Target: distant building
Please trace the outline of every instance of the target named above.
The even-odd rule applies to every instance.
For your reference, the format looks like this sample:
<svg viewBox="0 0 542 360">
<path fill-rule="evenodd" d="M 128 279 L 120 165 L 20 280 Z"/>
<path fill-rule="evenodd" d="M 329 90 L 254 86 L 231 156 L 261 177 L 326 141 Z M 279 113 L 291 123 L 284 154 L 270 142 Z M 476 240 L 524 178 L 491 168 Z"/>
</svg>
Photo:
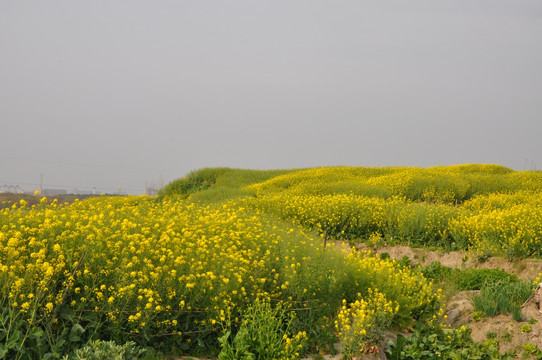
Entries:
<svg viewBox="0 0 542 360">
<path fill-rule="evenodd" d="M 156 195 L 158 190 L 154 188 L 150 187 L 146 187 L 145 190 L 145 195 L 154 196 Z"/>
<path fill-rule="evenodd" d="M 24 191 L 19 185 L 0 185 L 0 193 L 17 193 L 21 194 L 25 192 Z"/>
<path fill-rule="evenodd" d="M 43 195 L 62 195 L 67 194 L 67 190 L 63 189 L 43 189 L 41 193 Z"/>
<path fill-rule="evenodd" d="M 96 194 L 94 190 L 79 190 L 79 189 L 75 191 L 74 190 L 73 194 L 80 195 L 94 195 Z"/>
<path fill-rule="evenodd" d="M 74 187 L 70 193 L 72 194 L 81 195 L 96 195 L 96 190 L 95 188 L 91 189 L 92 190 L 86 189 L 82 190 Z"/>
</svg>

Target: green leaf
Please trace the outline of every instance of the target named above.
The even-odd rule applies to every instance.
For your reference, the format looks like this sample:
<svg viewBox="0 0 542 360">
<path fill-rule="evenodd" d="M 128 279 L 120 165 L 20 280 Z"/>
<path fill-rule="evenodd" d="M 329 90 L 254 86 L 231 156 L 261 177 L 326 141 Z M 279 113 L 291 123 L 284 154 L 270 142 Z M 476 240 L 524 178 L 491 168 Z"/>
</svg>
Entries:
<svg viewBox="0 0 542 360">
<path fill-rule="evenodd" d="M 64 319 L 68 319 L 74 315 L 75 314 L 72 308 L 68 306 L 63 306 L 59 311 L 60 317 Z"/>
<path fill-rule="evenodd" d="M 8 351 L 8 349 L 6 345 L 0 343 L 0 359 L 2 359 L 7 355 Z"/>
<path fill-rule="evenodd" d="M 53 354 L 50 356 L 55 356 L 56 352 L 57 349 L 61 349 L 64 345 L 66 341 L 64 339 L 60 339 L 53 347 Z"/>
<path fill-rule="evenodd" d="M 394 349 L 390 352 L 388 352 L 388 359 L 393 360 L 400 360 L 401 358 L 401 354 L 406 342 L 406 340 L 404 336 L 400 334 L 398 334 L 396 343 L 394 347 L 391 348 Z"/>
<path fill-rule="evenodd" d="M 50 353 L 46 353 L 43 357 L 42 360 L 59 359 L 61 355 L 59 353 L 55 352 L 48 352 Z"/>
<path fill-rule="evenodd" d="M 80 335 L 86 330 L 79 324 L 77 323 L 73 325 L 70 332 L 69 339 L 72 342 L 77 342 L 81 340 L 81 339 Z"/>
<path fill-rule="evenodd" d="M 45 333 L 44 332 L 41 328 L 37 327 L 35 328 L 34 328 L 30 331 L 29 336 L 35 338 L 39 338 L 43 337 Z"/>
<path fill-rule="evenodd" d="M 218 342 L 223 345 L 226 344 L 227 344 L 229 337 L 231 334 L 231 330 L 230 332 L 229 330 L 224 332 L 224 335 L 218 338 Z"/>
<path fill-rule="evenodd" d="M 20 338 L 22 337 L 22 333 L 20 330 L 16 330 L 9 338 L 9 339 L 6 343 L 7 349 L 12 349 L 16 347 L 18 343 Z"/>
<path fill-rule="evenodd" d="M 179 346 L 179 348 L 183 351 L 187 351 L 190 347 L 190 345 L 188 343 L 184 342 L 182 342 Z"/>
</svg>

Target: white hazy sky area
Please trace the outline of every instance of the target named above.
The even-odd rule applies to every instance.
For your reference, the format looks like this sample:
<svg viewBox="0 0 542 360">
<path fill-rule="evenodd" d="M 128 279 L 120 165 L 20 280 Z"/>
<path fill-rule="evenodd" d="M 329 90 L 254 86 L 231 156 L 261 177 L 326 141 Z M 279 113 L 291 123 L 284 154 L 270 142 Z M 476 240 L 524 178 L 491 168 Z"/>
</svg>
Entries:
<svg viewBox="0 0 542 360">
<path fill-rule="evenodd" d="M 183 176 L 190 170 L 219 166 L 258 169 L 293 168 L 338 165 L 363 166 L 431 166 L 470 163 L 496 163 L 518 170 L 542 168 L 542 1 L 534 0 L 345 1 L 341 0 L 233 1 L 49 0 L 1 0 L 0 5 L 0 184 L 21 184 L 31 190 L 37 187 L 43 174 L 43 188 L 93 189 L 104 192 L 142 193 L 146 182 L 156 186 Z"/>
</svg>

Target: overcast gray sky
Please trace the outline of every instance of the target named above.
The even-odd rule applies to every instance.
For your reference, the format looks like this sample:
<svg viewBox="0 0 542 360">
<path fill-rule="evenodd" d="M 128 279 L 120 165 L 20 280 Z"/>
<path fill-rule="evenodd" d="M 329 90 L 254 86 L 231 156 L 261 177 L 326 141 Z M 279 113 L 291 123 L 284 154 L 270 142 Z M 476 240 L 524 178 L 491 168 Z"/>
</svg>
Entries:
<svg viewBox="0 0 542 360">
<path fill-rule="evenodd" d="M 0 183 L 38 184 L 42 173 L 45 187 L 93 188 L 111 192 L 121 185 L 124 191 L 141 194 L 146 181 L 158 184 L 183 176 L 190 170 L 212 166 L 264 169 L 343 165 L 366 166 L 429 166 L 468 163 L 497 163 L 519 170 L 542 166 L 542 2 L 538 0 L 330 1 L 284 1 L 232 0 L 228 1 L 54 0 L 1 0 L 0 5 Z"/>
</svg>

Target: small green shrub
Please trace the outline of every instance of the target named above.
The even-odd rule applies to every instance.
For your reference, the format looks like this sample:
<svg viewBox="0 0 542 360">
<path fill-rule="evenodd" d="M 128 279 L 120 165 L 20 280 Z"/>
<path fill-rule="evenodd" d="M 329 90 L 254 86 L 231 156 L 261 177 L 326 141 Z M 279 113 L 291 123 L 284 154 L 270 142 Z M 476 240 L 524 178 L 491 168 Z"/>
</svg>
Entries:
<svg viewBox="0 0 542 360">
<path fill-rule="evenodd" d="M 528 324 L 523 324 L 520 329 L 522 333 L 528 333 L 532 331 L 532 329 L 530 325 Z"/>
<path fill-rule="evenodd" d="M 542 359 L 542 351 L 539 349 L 534 345 L 530 343 L 526 343 L 525 345 L 524 343 L 523 349 L 522 358 L 529 358 L 530 356 L 534 356 L 536 360 L 537 359 Z"/>
<path fill-rule="evenodd" d="M 439 262 L 434 261 L 429 264 L 421 269 L 424 276 L 428 279 L 437 281 L 441 281 L 449 278 L 452 273 L 452 268 L 444 266 Z"/>
<path fill-rule="evenodd" d="M 486 333 L 486 338 L 489 339 L 495 339 L 497 335 L 495 332 L 490 331 Z"/>
<path fill-rule="evenodd" d="M 107 341 L 95 340 L 88 343 L 80 349 L 75 350 L 73 354 L 64 356 L 62 360 L 135 360 L 140 358 L 147 350 L 140 348 L 133 342 L 128 342 L 123 345 L 118 345 L 113 341 Z"/>
<path fill-rule="evenodd" d="M 398 265 L 404 268 L 411 268 L 412 266 L 412 262 L 409 257 L 405 255 L 403 258 L 397 261 Z"/>
<path fill-rule="evenodd" d="M 480 311 L 474 311 L 472 317 L 473 317 L 473 321 L 478 321 L 482 319 L 485 315 L 484 312 Z"/>
<path fill-rule="evenodd" d="M 383 259 L 390 259 L 390 257 L 389 253 L 385 252 L 381 253 L 380 254 L 380 258 Z"/>
<path fill-rule="evenodd" d="M 518 357 L 516 350 L 511 349 L 511 350 L 506 351 L 503 355 L 504 358 L 509 359 L 513 358 L 514 359 Z"/>
<path fill-rule="evenodd" d="M 501 336 L 501 340 L 505 341 L 506 342 L 507 342 L 511 341 L 512 337 L 512 335 L 508 332 L 504 332 Z"/>
</svg>

